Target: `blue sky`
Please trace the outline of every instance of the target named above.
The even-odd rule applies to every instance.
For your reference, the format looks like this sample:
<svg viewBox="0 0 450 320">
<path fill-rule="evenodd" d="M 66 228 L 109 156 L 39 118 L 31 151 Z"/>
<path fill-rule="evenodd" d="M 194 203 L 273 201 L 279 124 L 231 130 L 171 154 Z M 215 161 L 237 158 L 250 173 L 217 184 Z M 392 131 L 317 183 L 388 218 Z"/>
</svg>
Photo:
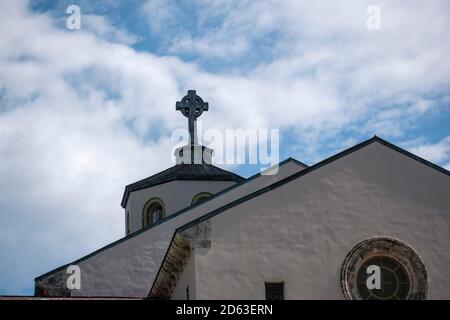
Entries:
<svg viewBox="0 0 450 320">
<path fill-rule="evenodd" d="M 123 213 L 119 203 L 125 185 L 170 166 L 174 142 L 169 138 L 174 130 L 187 125 L 185 118 L 175 111 L 175 103 L 190 89 L 195 89 L 210 105 L 210 110 L 202 116 L 203 126 L 223 131 L 231 128 L 280 130 L 280 161 L 290 156 L 308 164 L 312 164 L 376 134 L 445 168 L 450 169 L 450 35 L 450 3 L 445 0 L 419 1 L 338 1 L 334 0 L 300 1 L 145 0 L 137 1 L 4 1 L 0 2 L 0 185 L 0 255 L 4 258 L 0 260 L 0 294 L 33 294 L 33 278 L 61 264 L 69 262 L 123 236 Z M 66 8 L 73 4 L 79 5 L 81 12 L 81 30 L 68 30 Z M 381 29 L 367 29 L 367 7 L 374 4 L 381 8 Z M 259 165 L 230 167 L 245 177 L 258 171 Z"/>
</svg>

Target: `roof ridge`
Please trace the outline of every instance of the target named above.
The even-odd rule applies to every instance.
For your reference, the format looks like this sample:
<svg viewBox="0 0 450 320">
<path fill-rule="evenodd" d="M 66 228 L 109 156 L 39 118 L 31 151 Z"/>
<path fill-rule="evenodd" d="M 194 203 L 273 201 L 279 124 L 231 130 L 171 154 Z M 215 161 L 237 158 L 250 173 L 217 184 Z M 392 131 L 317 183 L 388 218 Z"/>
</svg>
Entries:
<svg viewBox="0 0 450 320">
<path fill-rule="evenodd" d="M 445 174 L 450 175 L 450 171 L 445 168 L 438 165 L 419 156 L 412 153 L 411 152 L 385 140 L 380 137 L 376 135 L 372 138 L 372 139 L 394 150 L 419 162 Z"/>
<path fill-rule="evenodd" d="M 174 166 L 169 167 L 161 171 L 147 177 L 137 181 L 129 184 L 124 187 L 127 188 L 134 185 L 138 184 L 145 181 L 146 180 L 153 178 L 166 172 L 172 169 L 178 165 L 174 165 Z"/>
<path fill-rule="evenodd" d="M 291 157 L 289 157 L 284 161 L 291 161 L 295 163 L 305 167 L 305 168 L 309 167 L 308 165 L 300 161 L 295 158 Z"/>
<path fill-rule="evenodd" d="M 202 163 L 196 164 L 198 163 L 189 164 L 181 163 L 170 167 L 160 172 L 126 186 L 121 201 L 121 206 L 125 208 L 131 192 L 137 191 L 175 180 L 195 180 L 218 181 L 229 181 L 240 182 L 245 179 L 241 176 L 233 172 L 221 168 L 211 164 Z"/>
</svg>

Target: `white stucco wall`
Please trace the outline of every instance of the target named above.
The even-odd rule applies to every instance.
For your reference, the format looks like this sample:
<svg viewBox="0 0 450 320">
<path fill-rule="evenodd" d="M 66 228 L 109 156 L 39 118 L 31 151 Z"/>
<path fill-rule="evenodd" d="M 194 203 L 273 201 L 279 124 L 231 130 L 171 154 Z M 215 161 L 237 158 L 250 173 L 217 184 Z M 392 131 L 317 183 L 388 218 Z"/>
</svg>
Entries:
<svg viewBox="0 0 450 320">
<path fill-rule="evenodd" d="M 305 168 L 292 161 L 281 166 L 277 175 L 271 176 L 260 176 L 233 189 L 228 192 L 195 207 L 163 223 L 135 235 L 126 240 L 113 245 L 108 248 L 104 248 L 86 258 L 73 262 L 81 268 L 81 290 L 72 290 L 72 296 L 105 296 L 128 297 L 146 297 L 149 292 L 172 237 L 176 228 L 217 208 L 274 182 L 282 179 Z M 59 272 L 64 277 L 65 269 L 42 278 L 45 280 Z"/>
<path fill-rule="evenodd" d="M 142 215 L 145 204 L 151 199 L 156 197 L 163 201 L 165 208 L 165 214 L 167 216 L 191 205 L 192 200 L 194 196 L 202 192 L 208 192 L 212 194 L 216 193 L 236 183 L 232 181 L 186 181 L 172 181 L 141 190 L 131 192 L 127 204 L 126 211 L 130 212 L 130 219 L 131 233 L 142 228 Z"/>
<path fill-rule="evenodd" d="M 271 191 L 252 199 L 211 218 L 211 249 L 195 249 L 196 285 L 196 299 L 264 299 L 264 281 L 285 281 L 285 299 L 343 299 L 339 281 L 341 266 L 348 252 L 362 240 L 376 236 L 387 236 L 397 238 L 415 249 L 424 261 L 428 274 L 428 299 L 450 299 L 450 177 L 376 142 L 368 146 Z"/>
<path fill-rule="evenodd" d="M 195 266 L 195 254 L 192 254 L 188 262 L 185 267 L 182 275 L 178 281 L 175 289 L 171 297 L 172 300 L 186 300 L 186 287 L 189 286 L 189 300 L 196 300 L 195 284 L 196 286 L 195 271 L 196 271 Z"/>
</svg>

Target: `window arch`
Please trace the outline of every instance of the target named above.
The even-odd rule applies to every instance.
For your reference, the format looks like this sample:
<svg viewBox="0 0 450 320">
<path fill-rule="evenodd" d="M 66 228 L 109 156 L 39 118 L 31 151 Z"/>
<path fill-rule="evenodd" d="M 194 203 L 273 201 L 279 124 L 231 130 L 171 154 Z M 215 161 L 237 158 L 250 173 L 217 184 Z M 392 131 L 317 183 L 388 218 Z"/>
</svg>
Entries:
<svg viewBox="0 0 450 320">
<path fill-rule="evenodd" d="M 163 219 L 165 216 L 165 209 L 164 204 L 162 200 L 158 198 L 153 198 L 148 201 L 144 207 L 143 213 L 142 216 L 142 223 L 143 227 L 147 227 L 148 226 L 156 223 Z"/>
<path fill-rule="evenodd" d="M 211 197 L 212 194 L 207 192 L 202 192 L 198 194 L 193 197 L 191 204 L 192 205 L 199 202 L 203 201 L 210 197 Z"/>
</svg>

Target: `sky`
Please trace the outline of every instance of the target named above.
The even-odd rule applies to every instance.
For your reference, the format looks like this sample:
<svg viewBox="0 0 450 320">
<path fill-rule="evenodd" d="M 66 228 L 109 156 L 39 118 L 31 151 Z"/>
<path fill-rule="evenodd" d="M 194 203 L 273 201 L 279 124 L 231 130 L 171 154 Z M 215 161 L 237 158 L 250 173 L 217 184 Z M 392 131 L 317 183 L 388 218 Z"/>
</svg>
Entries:
<svg viewBox="0 0 450 320">
<path fill-rule="evenodd" d="M 187 121 L 175 108 L 175 103 L 193 88 L 210 106 L 201 118 L 203 127 L 217 129 L 280 129 L 280 161 L 290 156 L 310 165 L 376 135 L 450 170 L 450 2 L 446 0 L 376 0 L 254 1 L 194 0 L 88 1 L 0 0 L 0 294 L 33 295 L 35 277 L 98 249 L 124 235 L 124 213 L 120 203 L 125 185 L 146 177 L 172 165 L 172 153 L 175 147 L 171 134 L 178 128 L 187 127 Z M 67 7 L 78 4 L 80 11 L 80 29 L 67 29 Z M 367 21 L 373 16 L 366 11 L 372 4 L 380 8 L 379 28 L 369 28 Z M 259 165 L 225 166 L 246 177 L 258 172 Z"/>
</svg>

